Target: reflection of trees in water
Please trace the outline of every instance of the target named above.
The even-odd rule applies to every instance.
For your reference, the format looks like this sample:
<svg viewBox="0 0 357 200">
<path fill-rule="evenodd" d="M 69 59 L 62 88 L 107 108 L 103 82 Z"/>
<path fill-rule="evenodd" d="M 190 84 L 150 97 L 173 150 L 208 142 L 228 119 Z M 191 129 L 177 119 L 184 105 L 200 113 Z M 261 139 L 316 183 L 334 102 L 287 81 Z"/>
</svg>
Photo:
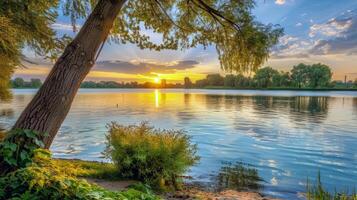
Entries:
<svg viewBox="0 0 357 200">
<path fill-rule="evenodd" d="M 5 108 L 7 109 L 1 109 L 0 112 L 0 117 L 5 117 L 10 118 L 14 117 L 14 110 L 10 108 Z"/>
<path fill-rule="evenodd" d="M 318 123 L 322 122 L 323 120 L 327 118 L 330 98 L 328 97 L 309 97 L 303 96 L 305 97 L 294 97 L 290 104 L 291 112 L 290 116 L 291 116 L 293 120 L 300 121 L 312 120 L 313 122 Z"/>
<path fill-rule="evenodd" d="M 177 112 L 177 116 L 180 121 L 184 123 L 190 121 L 197 118 L 196 117 L 194 114 L 194 113 L 191 108 L 192 108 L 192 99 L 193 95 L 189 93 L 185 93 L 184 96 L 184 108 Z"/>
<path fill-rule="evenodd" d="M 227 162 L 223 163 L 219 170 L 209 175 L 209 182 L 193 181 L 193 185 L 201 188 L 202 189 L 212 190 L 216 191 L 233 190 L 239 191 L 246 190 L 253 190 L 257 191 L 263 187 L 262 183 L 263 179 L 259 175 L 257 169 L 250 165 L 240 162 L 233 163 Z"/>
<path fill-rule="evenodd" d="M 240 110 L 247 99 L 249 99 L 249 97 L 242 96 L 226 95 L 204 95 L 204 99 L 205 103 L 207 109 L 212 110 L 220 110 L 224 108 L 224 109 L 229 110 Z"/>
<path fill-rule="evenodd" d="M 357 98 L 353 98 L 352 102 L 353 106 L 354 113 L 355 111 L 357 114 Z"/>
</svg>

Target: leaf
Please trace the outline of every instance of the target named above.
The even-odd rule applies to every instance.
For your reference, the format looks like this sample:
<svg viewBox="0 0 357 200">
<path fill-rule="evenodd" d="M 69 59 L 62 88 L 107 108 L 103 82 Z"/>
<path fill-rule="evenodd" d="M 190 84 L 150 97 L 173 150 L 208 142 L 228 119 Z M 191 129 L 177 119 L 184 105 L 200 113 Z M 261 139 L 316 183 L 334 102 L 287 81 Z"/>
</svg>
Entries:
<svg viewBox="0 0 357 200">
<path fill-rule="evenodd" d="M 7 157 L 4 158 L 4 159 L 9 165 L 14 166 L 18 166 L 16 159 Z"/>
<path fill-rule="evenodd" d="M 23 161 L 29 158 L 29 154 L 25 151 L 21 151 L 20 155 L 20 159 Z"/>
</svg>

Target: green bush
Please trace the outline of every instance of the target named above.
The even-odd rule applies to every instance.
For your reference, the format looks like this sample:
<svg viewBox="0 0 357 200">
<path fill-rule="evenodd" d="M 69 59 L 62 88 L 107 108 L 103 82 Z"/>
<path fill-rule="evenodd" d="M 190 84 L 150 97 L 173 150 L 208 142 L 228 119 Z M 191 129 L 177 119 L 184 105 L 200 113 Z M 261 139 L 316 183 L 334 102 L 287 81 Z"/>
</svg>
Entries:
<svg viewBox="0 0 357 200">
<path fill-rule="evenodd" d="M 196 154 L 197 146 L 190 143 L 190 137 L 186 135 L 183 131 L 155 129 L 149 126 L 147 122 L 143 122 L 139 125 L 133 125 L 125 126 L 114 123 L 108 125 L 109 129 L 109 133 L 107 136 L 107 146 L 104 154 L 116 164 L 122 177 L 131 178 L 143 181 L 155 187 L 162 189 L 168 186 L 177 188 L 180 175 L 186 172 L 187 169 L 198 162 L 199 158 Z"/>
<path fill-rule="evenodd" d="M 128 199 L 151 200 L 158 200 L 159 198 L 147 189 L 138 190 L 138 187 L 129 189 L 122 192 L 112 192 L 95 185 L 91 185 L 84 180 L 75 178 L 72 174 L 71 170 L 67 168 L 62 168 L 56 165 L 50 157 L 50 153 L 48 150 L 38 149 L 34 151 L 33 162 L 28 166 L 6 174 L 5 176 L 0 177 L 0 199 L 44 200 L 94 200 L 99 200 L 103 199 L 108 200 L 124 200 Z"/>
<path fill-rule="evenodd" d="M 0 166 L 1 170 L 0 174 L 3 175 L 10 171 L 11 171 L 28 166 L 32 162 L 33 152 L 35 149 L 45 147 L 41 139 L 41 134 L 35 131 L 29 130 L 16 129 L 9 132 L 6 138 L 0 144 Z"/>
</svg>

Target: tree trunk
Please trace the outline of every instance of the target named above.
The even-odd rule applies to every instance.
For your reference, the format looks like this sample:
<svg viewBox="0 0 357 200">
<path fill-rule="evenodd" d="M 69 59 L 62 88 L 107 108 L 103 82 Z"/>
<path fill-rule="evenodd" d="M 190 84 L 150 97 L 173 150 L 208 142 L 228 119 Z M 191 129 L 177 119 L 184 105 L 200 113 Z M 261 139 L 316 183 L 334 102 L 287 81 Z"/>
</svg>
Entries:
<svg viewBox="0 0 357 200">
<path fill-rule="evenodd" d="M 98 50 L 107 37 L 113 25 L 113 23 L 126 0 L 100 0 L 73 41 L 66 47 L 63 54 L 57 61 L 45 81 L 43 85 L 18 119 L 13 128 L 28 129 L 37 131 L 46 135 L 44 139 L 45 148 L 49 148 L 61 125 L 69 111 L 73 100 L 82 82 L 93 66 L 95 61 Z"/>
</svg>

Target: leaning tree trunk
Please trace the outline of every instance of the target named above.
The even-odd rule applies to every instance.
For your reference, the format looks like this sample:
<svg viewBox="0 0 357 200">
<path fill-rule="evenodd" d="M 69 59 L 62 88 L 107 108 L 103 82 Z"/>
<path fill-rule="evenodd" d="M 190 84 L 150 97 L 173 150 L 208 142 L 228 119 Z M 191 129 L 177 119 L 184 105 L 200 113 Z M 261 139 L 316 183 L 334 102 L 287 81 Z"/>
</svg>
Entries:
<svg viewBox="0 0 357 200">
<path fill-rule="evenodd" d="M 44 139 L 45 148 L 49 148 L 61 125 L 69 111 L 73 100 L 82 82 L 93 66 L 95 61 L 98 50 L 101 45 L 105 40 L 108 35 L 113 23 L 126 0 L 100 0 L 73 41 L 66 47 L 62 55 L 55 64 L 44 83 L 37 93 L 18 119 L 13 128 L 28 129 L 34 130 L 41 133 L 45 133 L 48 135 Z"/>
</svg>

